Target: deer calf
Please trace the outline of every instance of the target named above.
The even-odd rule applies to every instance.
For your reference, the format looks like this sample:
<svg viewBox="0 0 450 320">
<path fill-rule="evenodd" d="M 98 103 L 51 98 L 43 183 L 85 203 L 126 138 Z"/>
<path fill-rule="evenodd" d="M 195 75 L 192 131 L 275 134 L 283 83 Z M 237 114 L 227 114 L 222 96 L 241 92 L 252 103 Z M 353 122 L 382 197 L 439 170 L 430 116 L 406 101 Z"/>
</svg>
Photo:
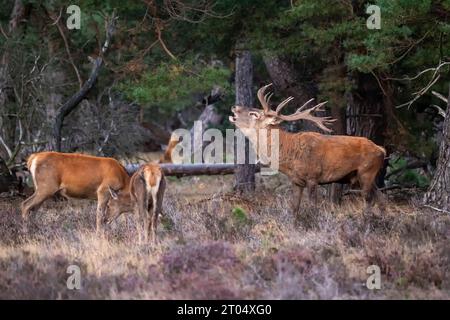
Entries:
<svg viewBox="0 0 450 320">
<path fill-rule="evenodd" d="M 117 190 L 128 188 L 129 184 L 130 178 L 125 169 L 117 160 L 110 158 L 95 157 L 89 155 L 52 152 L 42 152 L 33 154 L 28 158 L 27 165 L 32 176 L 35 190 L 34 194 L 21 203 L 22 217 L 26 223 L 30 213 L 33 209 L 38 209 L 43 202 L 54 195 L 59 194 L 67 198 L 94 199 L 98 200 L 96 223 L 97 233 L 101 228 L 102 217 L 105 213 L 106 207 L 110 197 L 110 190 Z"/>
<path fill-rule="evenodd" d="M 142 219 L 144 227 L 144 240 L 146 244 L 150 233 L 152 243 L 156 242 L 156 235 L 158 216 L 162 211 L 162 205 L 166 183 L 163 171 L 159 165 L 155 164 L 147 164 L 142 166 L 135 172 L 131 178 L 130 184 L 128 189 L 124 189 L 118 192 L 110 190 L 112 198 L 108 204 L 107 214 L 104 221 L 106 223 L 110 223 L 117 218 L 120 214 L 134 210 L 136 218 L 136 225 L 140 244 L 142 240 Z"/>
</svg>

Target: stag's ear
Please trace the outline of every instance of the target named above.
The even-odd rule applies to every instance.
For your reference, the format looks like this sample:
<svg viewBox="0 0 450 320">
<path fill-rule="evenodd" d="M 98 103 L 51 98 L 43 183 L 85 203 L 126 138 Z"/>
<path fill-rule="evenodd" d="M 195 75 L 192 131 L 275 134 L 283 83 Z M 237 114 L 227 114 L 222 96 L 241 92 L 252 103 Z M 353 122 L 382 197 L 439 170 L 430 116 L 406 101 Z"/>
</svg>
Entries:
<svg viewBox="0 0 450 320">
<path fill-rule="evenodd" d="M 118 196 L 117 192 L 110 187 L 108 186 L 110 194 L 111 194 L 111 196 L 114 200 L 118 200 Z"/>
<path fill-rule="evenodd" d="M 262 115 L 258 112 L 254 111 L 250 111 L 249 114 L 251 116 L 256 119 L 259 119 L 261 116 Z"/>
</svg>

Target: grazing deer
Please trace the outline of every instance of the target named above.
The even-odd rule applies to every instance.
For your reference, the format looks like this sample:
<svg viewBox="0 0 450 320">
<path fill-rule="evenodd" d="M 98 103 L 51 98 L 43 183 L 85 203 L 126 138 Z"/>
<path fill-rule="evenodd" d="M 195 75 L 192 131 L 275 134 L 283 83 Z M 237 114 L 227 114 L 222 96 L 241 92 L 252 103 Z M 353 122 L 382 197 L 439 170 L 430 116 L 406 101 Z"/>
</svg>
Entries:
<svg viewBox="0 0 450 320">
<path fill-rule="evenodd" d="M 22 217 L 26 223 L 31 210 L 36 209 L 47 199 L 58 193 L 67 198 L 94 199 L 98 200 L 97 209 L 96 223 L 97 233 L 101 230 L 101 224 L 110 196 L 110 189 L 117 190 L 128 188 L 130 180 L 130 178 L 125 169 L 117 160 L 110 158 L 95 157 L 90 155 L 49 152 L 33 153 L 28 159 L 27 164 L 29 170 L 32 176 L 35 190 L 34 194 L 21 203 Z"/>
<path fill-rule="evenodd" d="M 107 214 L 104 222 L 109 223 L 116 219 L 121 214 L 125 212 L 129 212 L 134 210 L 136 218 L 136 224 L 139 240 L 141 244 L 142 236 L 141 222 L 143 219 L 144 225 L 144 242 L 148 243 L 148 236 L 151 232 L 151 239 L 152 243 L 156 243 L 156 235 L 158 215 L 162 213 L 162 204 L 166 183 L 163 171 L 159 165 L 155 164 L 147 164 L 142 166 L 135 172 L 131 178 L 130 184 L 128 189 L 124 189 L 118 192 L 111 190 L 112 199 L 108 204 Z"/>
<path fill-rule="evenodd" d="M 350 136 L 327 135 L 311 132 L 292 133 L 279 130 L 279 171 L 287 175 L 293 183 L 295 191 L 293 199 L 293 210 L 295 215 L 298 211 L 300 206 L 303 190 L 306 186 L 311 197 L 315 204 L 317 200 L 316 190 L 318 185 L 333 183 L 359 183 L 366 201 L 366 212 L 371 209 L 378 192 L 374 182 L 378 173 L 382 167 L 386 153 L 384 149 L 366 138 Z M 270 130 L 279 129 L 279 125 L 283 121 L 307 120 L 312 122 L 318 127 L 327 132 L 331 131 L 328 127 L 334 120 L 328 117 L 317 117 L 311 114 L 315 111 L 323 111 L 322 107 L 326 102 L 319 103 L 311 108 L 305 109 L 314 99 L 309 100 L 292 115 L 282 115 L 281 110 L 294 98 L 290 97 L 280 103 L 274 112 L 269 105 L 271 94 L 264 94 L 270 84 L 259 89 L 257 95 L 263 109 L 248 108 L 244 106 L 234 106 L 231 110 L 233 115 L 228 118 L 238 128 L 251 140 L 254 146 L 258 146 L 258 135 L 253 132 L 266 128 L 268 137 L 272 136 Z M 267 149 L 271 150 L 271 138 L 266 138 L 269 144 Z M 379 200 L 379 208 L 384 211 L 384 204 Z"/>
</svg>

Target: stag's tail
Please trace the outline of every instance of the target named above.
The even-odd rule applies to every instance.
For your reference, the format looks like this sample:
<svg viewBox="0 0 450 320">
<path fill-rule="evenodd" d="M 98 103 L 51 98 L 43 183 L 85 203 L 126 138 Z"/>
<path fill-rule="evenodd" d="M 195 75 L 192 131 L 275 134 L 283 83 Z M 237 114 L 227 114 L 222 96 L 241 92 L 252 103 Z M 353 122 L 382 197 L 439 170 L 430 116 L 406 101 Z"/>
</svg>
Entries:
<svg viewBox="0 0 450 320">
<path fill-rule="evenodd" d="M 385 148 L 382 147 L 377 145 L 378 149 L 383 153 L 384 157 L 386 157 L 387 153 Z"/>
</svg>

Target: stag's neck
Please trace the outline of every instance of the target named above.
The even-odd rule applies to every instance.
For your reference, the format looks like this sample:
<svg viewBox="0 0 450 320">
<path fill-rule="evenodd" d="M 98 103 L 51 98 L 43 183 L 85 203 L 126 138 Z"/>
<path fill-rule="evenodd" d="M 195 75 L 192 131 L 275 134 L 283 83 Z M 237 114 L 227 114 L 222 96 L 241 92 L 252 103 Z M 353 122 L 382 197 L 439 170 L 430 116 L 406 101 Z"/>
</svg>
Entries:
<svg viewBox="0 0 450 320">
<path fill-rule="evenodd" d="M 268 154 L 272 155 L 272 151 L 274 148 L 278 148 L 278 154 L 280 169 L 281 172 L 290 171 L 291 164 L 292 160 L 298 160 L 304 157 L 302 153 L 303 148 L 299 146 L 306 142 L 302 138 L 303 133 L 294 133 L 288 132 L 277 126 L 273 126 L 263 130 L 256 130 L 256 134 L 251 134 L 243 132 L 252 143 L 252 145 L 261 162 L 260 153 L 257 147 L 264 141 L 260 141 L 261 137 L 267 134 L 265 141 L 267 144 L 267 150 Z M 271 138 L 278 136 L 278 141 Z M 277 130 L 277 133 L 272 131 Z"/>
<path fill-rule="evenodd" d="M 249 134 L 245 132 L 244 133 L 247 137 L 252 143 L 255 148 L 259 143 L 259 139 L 264 136 L 264 131 L 266 134 L 266 140 L 268 144 L 269 148 L 272 148 L 277 141 L 272 138 L 277 136 L 277 135 L 274 131 L 278 131 L 278 144 L 279 142 L 280 151 L 286 149 L 287 145 L 287 141 L 291 140 L 293 136 L 297 136 L 302 133 L 291 133 L 284 130 L 278 126 L 272 126 L 265 129 L 260 129 L 256 130 L 256 134 Z"/>
<path fill-rule="evenodd" d="M 288 141 L 290 141 L 290 136 L 295 135 L 286 131 L 285 131 L 278 126 L 272 126 L 264 129 L 250 130 L 241 130 L 244 134 L 250 141 L 255 152 L 258 156 L 259 160 L 266 164 L 261 157 L 262 156 L 261 149 L 259 149 L 263 147 L 263 144 L 267 144 L 267 150 L 268 154 L 272 154 L 272 150 L 275 148 L 279 148 L 279 160 L 281 161 L 284 155 L 288 150 Z"/>
</svg>

